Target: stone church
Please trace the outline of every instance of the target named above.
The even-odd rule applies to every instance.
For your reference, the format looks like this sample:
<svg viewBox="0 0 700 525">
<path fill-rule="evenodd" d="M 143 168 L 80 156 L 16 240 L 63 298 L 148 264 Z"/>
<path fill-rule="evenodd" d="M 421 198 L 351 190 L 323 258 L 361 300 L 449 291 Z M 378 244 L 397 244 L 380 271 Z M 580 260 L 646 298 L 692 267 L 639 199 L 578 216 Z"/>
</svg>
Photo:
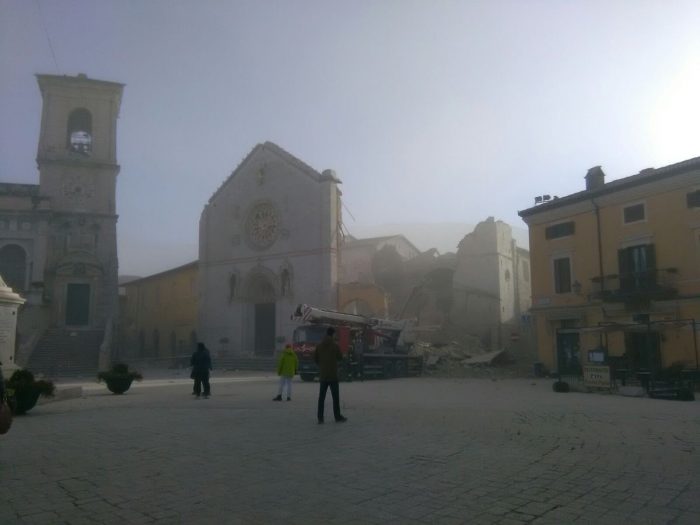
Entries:
<svg viewBox="0 0 700 525">
<path fill-rule="evenodd" d="M 273 143 L 267 142 L 255 147 L 213 195 L 205 206 L 200 219 L 199 250 L 199 338 L 219 355 L 236 356 L 270 356 L 285 340 L 290 341 L 295 324 L 290 318 L 297 303 L 309 303 L 322 307 L 337 308 L 339 253 L 341 242 L 341 200 L 340 181 L 332 170 L 317 171 Z"/>
<path fill-rule="evenodd" d="M 91 79 L 81 76 L 36 75 L 43 103 L 36 161 L 39 172 L 39 184 L 0 183 L 0 274 L 7 284 L 26 299 L 18 324 L 17 363 L 38 372 L 56 375 L 82 370 L 96 371 L 101 348 L 103 356 L 109 357 L 112 324 L 117 314 L 117 258 L 115 193 L 118 168 L 116 153 L 116 128 L 123 88 L 122 84 Z"/>
</svg>

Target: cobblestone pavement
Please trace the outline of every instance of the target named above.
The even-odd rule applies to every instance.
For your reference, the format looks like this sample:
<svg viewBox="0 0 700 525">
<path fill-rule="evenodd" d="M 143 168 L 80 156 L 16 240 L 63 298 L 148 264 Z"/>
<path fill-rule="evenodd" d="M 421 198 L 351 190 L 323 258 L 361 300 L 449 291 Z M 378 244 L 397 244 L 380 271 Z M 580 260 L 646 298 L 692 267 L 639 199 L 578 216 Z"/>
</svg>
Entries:
<svg viewBox="0 0 700 525">
<path fill-rule="evenodd" d="M 336 425 L 328 412 L 325 425 L 315 424 L 316 384 L 294 382 L 293 402 L 274 403 L 276 377 L 223 378 L 214 383 L 212 399 L 195 400 L 185 379 L 138 384 L 123 396 L 109 395 L 104 387 L 86 390 L 81 398 L 36 406 L 27 416 L 17 418 L 10 433 L 0 438 L 0 523 L 218 524 L 255 523 L 307 524 L 312 523 L 497 523 L 700 524 L 700 403 L 653 400 L 597 394 L 553 394 L 549 381 L 515 380 L 502 381 L 423 378 L 341 384 L 342 409 L 350 422 Z"/>
</svg>

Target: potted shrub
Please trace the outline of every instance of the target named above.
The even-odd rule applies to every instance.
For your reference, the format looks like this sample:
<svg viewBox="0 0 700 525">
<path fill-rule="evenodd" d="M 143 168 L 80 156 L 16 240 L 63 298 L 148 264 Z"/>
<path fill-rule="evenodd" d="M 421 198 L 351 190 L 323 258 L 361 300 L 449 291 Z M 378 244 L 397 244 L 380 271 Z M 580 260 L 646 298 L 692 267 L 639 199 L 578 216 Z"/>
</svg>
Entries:
<svg viewBox="0 0 700 525">
<path fill-rule="evenodd" d="M 24 414 L 33 408 L 36 404 L 40 395 L 46 397 L 53 397 L 55 389 L 53 382 L 46 380 L 35 380 L 33 373 L 25 369 L 21 369 L 15 371 L 7 382 L 6 387 L 9 401 L 14 414 L 19 415 Z"/>
<path fill-rule="evenodd" d="M 116 363 L 111 366 L 109 371 L 98 372 L 98 381 L 104 381 L 111 392 L 115 394 L 122 394 L 128 390 L 134 380 L 140 381 L 142 379 L 142 375 L 138 372 L 133 370 L 129 370 L 128 365 L 121 363 Z"/>
</svg>

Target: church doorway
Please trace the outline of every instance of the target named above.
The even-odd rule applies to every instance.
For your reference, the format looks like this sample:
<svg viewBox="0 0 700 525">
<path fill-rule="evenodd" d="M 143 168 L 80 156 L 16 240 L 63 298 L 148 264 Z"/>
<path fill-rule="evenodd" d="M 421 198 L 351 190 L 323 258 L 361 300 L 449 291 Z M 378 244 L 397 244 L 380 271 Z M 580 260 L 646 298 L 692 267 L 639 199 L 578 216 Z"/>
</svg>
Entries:
<svg viewBox="0 0 700 525">
<path fill-rule="evenodd" d="M 260 356 L 271 355 L 274 353 L 275 343 L 276 305 L 273 301 L 272 303 L 258 303 L 254 305 L 254 311 L 255 321 L 254 319 L 255 354 Z"/>
<path fill-rule="evenodd" d="M 255 356 L 269 356 L 274 354 L 276 335 L 276 296 L 273 277 L 262 271 L 251 272 L 246 281 L 246 298 L 252 313 L 252 326 L 249 325 L 252 331 L 252 342 L 248 336 L 248 344 L 252 343 L 252 349 Z"/>
<path fill-rule="evenodd" d="M 65 321 L 67 326 L 84 326 L 89 324 L 90 296 L 90 285 L 82 283 L 71 283 L 67 285 L 66 304 L 66 319 Z"/>
</svg>

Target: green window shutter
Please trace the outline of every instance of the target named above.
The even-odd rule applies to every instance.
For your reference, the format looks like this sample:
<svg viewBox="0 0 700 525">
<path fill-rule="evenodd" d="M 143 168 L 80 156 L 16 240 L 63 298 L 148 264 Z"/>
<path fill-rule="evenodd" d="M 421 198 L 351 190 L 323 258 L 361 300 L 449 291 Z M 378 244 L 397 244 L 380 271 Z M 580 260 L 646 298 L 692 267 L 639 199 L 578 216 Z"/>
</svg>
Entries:
<svg viewBox="0 0 700 525">
<path fill-rule="evenodd" d="M 628 290 L 634 287 L 634 280 L 633 271 L 634 273 L 632 252 L 631 252 L 629 248 L 618 250 L 619 281 L 619 286 L 621 290 Z"/>
<path fill-rule="evenodd" d="M 656 285 L 657 279 L 656 265 L 655 252 L 655 247 L 653 244 L 645 245 L 646 255 L 647 269 L 647 273 L 646 282 L 647 286 L 652 287 Z"/>
</svg>

